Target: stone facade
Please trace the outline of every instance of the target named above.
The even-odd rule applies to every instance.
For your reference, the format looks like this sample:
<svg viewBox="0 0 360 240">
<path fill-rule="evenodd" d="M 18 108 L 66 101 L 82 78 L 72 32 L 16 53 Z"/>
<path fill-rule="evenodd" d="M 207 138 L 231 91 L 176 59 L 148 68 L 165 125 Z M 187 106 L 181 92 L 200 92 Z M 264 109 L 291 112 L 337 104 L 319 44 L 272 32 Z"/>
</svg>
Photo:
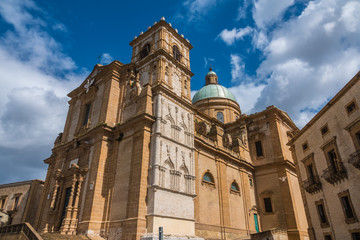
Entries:
<svg viewBox="0 0 360 240">
<path fill-rule="evenodd" d="M 360 239 L 360 226 L 359 222 L 360 212 L 360 188 L 358 184 L 360 181 L 360 113 L 359 109 L 360 99 L 360 72 L 333 98 L 320 111 L 301 131 L 299 131 L 290 143 L 294 157 L 296 161 L 300 184 L 302 185 L 302 194 L 306 208 L 307 217 L 309 225 L 309 231 L 311 239 Z"/>
<path fill-rule="evenodd" d="M 293 132 L 298 130 L 286 113 L 272 106 L 261 112 L 248 116 L 241 113 L 238 102 L 224 98 L 214 98 L 192 104 L 190 93 L 191 72 L 189 54 L 193 45 L 162 19 L 130 43 L 133 49 L 131 63 L 125 64 L 115 61 L 106 66 L 96 65 L 93 71 L 81 85 L 70 93 L 69 110 L 64 130 L 55 141 L 52 155 L 43 162 L 49 165 L 40 211 L 38 211 L 36 228 L 42 232 L 60 232 L 64 234 L 95 234 L 108 239 L 157 239 L 159 226 L 163 227 L 165 239 L 250 239 L 250 234 L 281 227 L 289 239 L 308 239 L 306 219 L 292 156 L 286 143 Z M 217 120 L 215 114 L 221 108 L 224 114 L 222 121 Z M 262 149 L 262 155 L 257 157 L 259 149 L 259 145 Z M 209 84 L 217 84 L 217 75 L 216 82 L 209 80 Z"/>
<path fill-rule="evenodd" d="M 0 185 L 0 225 L 15 224 L 26 222 L 30 223 L 32 226 L 35 222 L 35 216 L 38 210 L 40 198 L 43 190 L 44 182 L 40 180 L 31 180 L 29 181 L 17 182 L 13 183 L 5 184 Z"/>
</svg>

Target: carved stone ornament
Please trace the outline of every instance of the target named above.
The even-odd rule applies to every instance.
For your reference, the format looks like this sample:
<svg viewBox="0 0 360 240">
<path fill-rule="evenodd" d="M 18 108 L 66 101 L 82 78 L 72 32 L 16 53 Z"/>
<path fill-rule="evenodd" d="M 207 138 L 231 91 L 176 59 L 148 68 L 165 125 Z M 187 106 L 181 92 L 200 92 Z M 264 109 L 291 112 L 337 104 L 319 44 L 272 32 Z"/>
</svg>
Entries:
<svg viewBox="0 0 360 240">
<path fill-rule="evenodd" d="M 54 143 L 54 145 L 56 145 L 60 143 L 61 143 L 63 134 L 62 132 L 60 133 L 59 133 L 57 138 L 56 139 Z"/>
<path fill-rule="evenodd" d="M 138 73 L 134 73 L 134 70 L 132 70 L 128 73 L 127 77 L 128 79 L 127 84 L 129 87 L 130 88 L 129 95 L 130 100 L 133 100 L 140 95 L 141 89 L 140 78 L 140 74 Z"/>
<path fill-rule="evenodd" d="M 200 134 L 205 136 L 209 134 L 210 132 L 210 126 L 204 122 L 196 122 L 195 127 L 196 132 L 198 132 Z"/>
<path fill-rule="evenodd" d="M 240 136 L 241 142 L 243 146 L 247 147 L 247 134 L 245 129 L 241 129 Z"/>
<path fill-rule="evenodd" d="M 88 80 L 90 79 L 87 79 L 87 82 L 84 86 L 85 90 L 86 88 L 86 93 L 90 92 L 89 91 L 89 89 L 93 84 L 95 80 L 93 77 L 92 79 Z"/>
<path fill-rule="evenodd" d="M 223 137 L 223 146 L 226 147 L 230 148 L 232 145 L 232 138 L 230 134 L 224 134 Z"/>
</svg>

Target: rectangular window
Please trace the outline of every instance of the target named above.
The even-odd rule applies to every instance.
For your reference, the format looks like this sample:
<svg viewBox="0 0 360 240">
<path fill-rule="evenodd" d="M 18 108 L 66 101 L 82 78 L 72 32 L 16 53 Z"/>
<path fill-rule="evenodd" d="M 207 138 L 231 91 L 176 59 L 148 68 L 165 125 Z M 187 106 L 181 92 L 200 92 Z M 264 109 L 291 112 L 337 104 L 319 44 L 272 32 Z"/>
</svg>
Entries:
<svg viewBox="0 0 360 240">
<path fill-rule="evenodd" d="M 314 165 L 310 164 L 308 166 L 307 164 L 308 176 L 309 174 L 309 179 L 314 180 L 315 179 L 313 166 Z"/>
<path fill-rule="evenodd" d="M 360 144 L 360 131 L 355 134 L 356 135 L 356 139 L 357 139 L 359 146 Z"/>
<path fill-rule="evenodd" d="M 83 125 L 84 126 L 88 124 L 89 117 L 90 113 L 91 105 L 90 103 L 88 104 L 86 104 L 85 107 L 85 111 Z"/>
<path fill-rule="evenodd" d="M 355 109 L 356 107 L 355 102 L 352 102 L 346 107 L 347 113 L 352 113 Z"/>
<path fill-rule="evenodd" d="M 346 218 L 350 219 L 354 218 L 354 214 L 351 207 L 348 197 L 349 196 L 343 196 L 345 197 L 341 197 L 341 202 L 343 206 L 344 210 L 344 211 Z"/>
<path fill-rule="evenodd" d="M 327 133 L 328 133 L 329 129 L 328 131 L 328 126 L 326 125 L 322 127 L 321 130 L 321 134 L 324 135 Z"/>
<path fill-rule="evenodd" d="M 317 210 L 319 218 L 320 224 L 321 227 L 324 228 L 329 227 L 329 225 L 326 213 L 324 206 L 324 203 L 322 199 L 320 200 L 315 202 L 315 203 Z"/>
<path fill-rule="evenodd" d="M 360 240 L 360 232 L 353 232 L 352 235 L 352 239 L 355 240 Z"/>
<path fill-rule="evenodd" d="M 250 187 L 253 187 L 253 179 L 251 178 L 249 178 L 249 183 Z"/>
<path fill-rule="evenodd" d="M 304 150 L 308 149 L 308 144 L 306 143 L 305 142 L 302 146 L 303 150 L 306 151 Z"/>
<path fill-rule="evenodd" d="M 6 198 L 2 198 L 1 201 L 1 205 L 0 209 L 4 209 L 5 205 Z"/>
<path fill-rule="evenodd" d="M 358 222 L 353 206 L 350 196 L 350 194 L 348 190 L 345 191 L 338 194 L 344 212 L 345 218 L 346 223 L 350 224 L 351 223 Z"/>
<path fill-rule="evenodd" d="M 262 144 L 261 141 L 256 141 L 255 144 L 257 156 L 259 157 L 263 156 Z"/>
<path fill-rule="evenodd" d="M 271 198 L 264 198 L 265 211 L 268 213 L 269 213 L 273 212 Z"/>
<path fill-rule="evenodd" d="M 15 199 L 14 204 L 14 208 L 12 209 L 17 210 L 19 202 L 20 196 L 16 196 Z"/>
<path fill-rule="evenodd" d="M 319 204 L 318 206 L 317 204 L 318 213 L 320 218 L 320 222 L 323 224 L 328 224 L 327 220 L 326 215 L 323 204 Z"/>
<path fill-rule="evenodd" d="M 353 100 L 346 105 L 345 106 L 346 111 L 348 116 L 350 115 L 358 108 L 356 102 L 354 98 Z"/>
<path fill-rule="evenodd" d="M 336 161 L 337 163 L 337 157 L 336 153 L 334 149 L 331 150 L 327 153 L 328 155 L 329 162 L 331 167 L 332 167 L 334 171 L 337 171 L 337 166 Z"/>
<path fill-rule="evenodd" d="M 324 236 L 325 240 L 332 240 L 332 239 L 331 235 L 326 235 Z"/>
</svg>

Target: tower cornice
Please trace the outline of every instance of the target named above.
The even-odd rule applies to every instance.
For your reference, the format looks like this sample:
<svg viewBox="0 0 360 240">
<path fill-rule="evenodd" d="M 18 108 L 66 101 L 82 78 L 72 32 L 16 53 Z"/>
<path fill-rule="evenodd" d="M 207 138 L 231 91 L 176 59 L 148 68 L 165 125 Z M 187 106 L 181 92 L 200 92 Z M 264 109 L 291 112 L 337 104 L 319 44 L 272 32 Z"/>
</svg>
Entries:
<svg viewBox="0 0 360 240">
<path fill-rule="evenodd" d="M 134 38 L 129 44 L 132 47 L 138 43 L 138 42 L 152 34 L 153 32 L 162 27 L 164 27 L 170 32 L 174 35 L 187 47 L 191 50 L 193 47 L 188 40 L 187 40 L 181 35 L 176 31 L 178 30 L 173 29 L 171 25 L 164 20 L 160 20 L 160 21 L 156 23 L 145 32 L 140 35 L 139 36 Z"/>
</svg>

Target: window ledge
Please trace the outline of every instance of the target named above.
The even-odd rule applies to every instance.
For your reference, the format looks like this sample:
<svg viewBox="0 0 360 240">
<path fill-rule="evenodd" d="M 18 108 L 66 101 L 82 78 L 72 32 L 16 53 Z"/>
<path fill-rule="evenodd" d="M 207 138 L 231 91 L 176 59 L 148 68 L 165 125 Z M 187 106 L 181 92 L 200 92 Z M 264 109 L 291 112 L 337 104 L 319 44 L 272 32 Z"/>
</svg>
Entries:
<svg viewBox="0 0 360 240">
<path fill-rule="evenodd" d="M 232 194 L 241 196 L 240 191 L 235 190 L 231 189 L 230 190 L 231 195 Z"/>
<path fill-rule="evenodd" d="M 350 224 L 358 222 L 359 221 L 355 218 L 346 218 L 345 221 L 347 224 Z"/>
<path fill-rule="evenodd" d="M 330 227 L 329 223 L 322 223 L 320 224 L 321 228 L 326 228 Z"/>
<path fill-rule="evenodd" d="M 215 189 L 216 188 L 215 183 L 206 181 L 204 180 L 202 180 L 202 185 L 203 185 L 210 188 Z"/>
</svg>

